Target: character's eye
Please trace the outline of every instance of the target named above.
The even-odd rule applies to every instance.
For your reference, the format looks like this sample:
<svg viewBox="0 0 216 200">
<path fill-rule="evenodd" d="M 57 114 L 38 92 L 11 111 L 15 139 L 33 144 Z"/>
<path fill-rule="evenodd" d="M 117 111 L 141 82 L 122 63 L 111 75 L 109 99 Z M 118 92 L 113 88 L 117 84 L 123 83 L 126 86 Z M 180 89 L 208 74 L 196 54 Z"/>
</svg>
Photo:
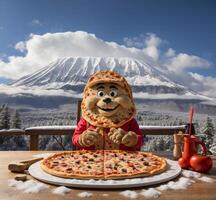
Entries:
<svg viewBox="0 0 216 200">
<path fill-rule="evenodd" d="M 118 94 L 116 90 L 111 90 L 109 94 L 112 98 L 113 97 L 117 96 L 117 94 Z"/>
<path fill-rule="evenodd" d="M 101 97 L 103 97 L 105 94 L 105 92 L 101 90 L 102 91 L 98 91 L 97 95 Z"/>
</svg>

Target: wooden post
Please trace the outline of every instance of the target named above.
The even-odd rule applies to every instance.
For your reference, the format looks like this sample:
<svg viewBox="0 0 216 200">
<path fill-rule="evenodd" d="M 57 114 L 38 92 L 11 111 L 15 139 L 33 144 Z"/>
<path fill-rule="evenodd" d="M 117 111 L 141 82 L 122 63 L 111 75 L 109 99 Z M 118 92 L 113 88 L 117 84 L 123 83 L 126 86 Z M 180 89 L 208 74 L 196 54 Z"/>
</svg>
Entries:
<svg viewBox="0 0 216 200">
<path fill-rule="evenodd" d="M 38 150 L 39 139 L 39 135 L 30 135 L 30 150 Z"/>
<path fill-rule="evenodd" d="M 78 99 L 77 108 L 77 120 L 76 118 L 77 122 L 78 123 L 81 117 L 81 102 L 83 101 L 79 100 Z"/>
</svg>

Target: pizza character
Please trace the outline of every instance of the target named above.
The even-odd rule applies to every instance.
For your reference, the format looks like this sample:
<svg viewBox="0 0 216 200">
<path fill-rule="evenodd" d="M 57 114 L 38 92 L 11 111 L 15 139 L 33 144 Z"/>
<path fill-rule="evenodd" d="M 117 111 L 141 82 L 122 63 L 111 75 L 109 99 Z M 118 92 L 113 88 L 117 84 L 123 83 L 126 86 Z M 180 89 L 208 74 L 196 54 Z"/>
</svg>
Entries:
<svg viewBox="0 0 216 200">
<path fill-rule="evenodd" d="M 98 71 L 90 77 L 84 89 L 83 98 L 81 105 L 82 116 L 72 137 L 72 143 L 80 149 L 90 150 L 103 149 L 107 150 L 111 149 L 118 150 L 140 150 L 140 148 L 143 144 L 143 135 L 134 117 L 136 111 L 131 89 L 125 78 L 113 71 L 106 70 L 104 71 Z"/>
</svg>

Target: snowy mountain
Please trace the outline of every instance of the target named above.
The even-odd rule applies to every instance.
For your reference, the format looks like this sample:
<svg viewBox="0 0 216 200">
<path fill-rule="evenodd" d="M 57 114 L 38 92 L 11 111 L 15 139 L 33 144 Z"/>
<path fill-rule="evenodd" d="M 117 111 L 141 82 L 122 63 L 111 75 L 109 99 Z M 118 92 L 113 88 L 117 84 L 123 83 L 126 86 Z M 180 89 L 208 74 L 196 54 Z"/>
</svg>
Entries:
<svg viewBox="0 0 216 200">
<path fill-rule="evenodd" d="M 133 90 L 134 97 L 140 99 L 163 99 L 198 100 L 208 100 L 211 99 L 199 94 L 181 85 L 175 83 L 167 78 L 164 74 L 148 64 L 131 58 L 118 58 L 108 57 L 104 58 L 98 57 L 71 57 L 67 58 L 62 58 L 53 62 L 36 72 L 20 79 L 14 82 L 10 85 L 13 89 L 20 88 L 22 94 L 42 95 L 55 96 L 63 96 L 81 98 L 83 89 L 90 75 L 99 70 L 107 70 L 107 69 L 116 71 L 122 75 L 127 79 Z M 6 93 L 12 89 L 8 87 Z"/>
<path fill-rule="evenodd" d="M 125 77 L 132 87 L 134 97 L 136 102 L 149 107 L 156 109 L 187 111 L 189 106 L 193 105 L 201 112 L 211 113 L 212 112 L 216 112 L 215 99 L 210 98 L 197 93 L 181 85 L 177 84 L 166 77 L 167 76 L 150 65 L 141 61 L 129 58 L 118 58 L 108 57 L 104 58 L 98 57 L 70 57 L 68 58 L 62 58 L 55 61 L 46 66 L 34 73 L 24 77 L 8 85 L 0 85 L 0 103 L 8 103 L 12 105 L 19 105 L 50 108 L 75 102 L 82 97 L 82 92 L 87 81 L 90 75 L 99 70 L 107 70 L 107 69 L 116 71 Z"/>
<path fill-rule="evenodd" d="M 38 86 L 43 88 L 52 89 L 60 89 L 60 88 L 65 90 L 70 89 L 77 91 L 81 91 L 81 90 L 87 81 L 90 75 L 99 70 L 103 70 L 107 69 L 116 71 L 125 77 L 131 85 L 135 88 L 135 92 L 139 92 L 160 93 L 186 93 L 186 88 L 171 81 L 167 78 L 160 72 L 153 67 L 147 64 L 134 59 L 126 58 L 117 58 L 109 57 L 105 58 L 95 57 L 79 57 L 75 58 L 71 57 L 69 58 L 61 58 L 56 61 L 51 63 L 40 70 L 34 73 L 27 76 L 23 77 L 12 84 L 12 86 L 29 86 L 27 87 Z"/>
<path fill-rule="evenodd" d="M 24 77 L 15 82 L 14 85 L 38 86 L 55 87 L 61 87 L 67 84 L 74 85 L 81 84 L 85 84 L 90 75 L 94 73 L 99 70 L 105 70 L 107 69 L 116 71 L 127 78 L 131 85 L 161 85 L 171 87 L 177 86 L 169 80 L 154 68 L 145 63 L 141 63 L 140 61 L 128 58 L 116 58 L 110 57 L 106 58 L 94 57 L 81 57 L 75 58 L 71 57 L 69 58 L 61 58 L 56 61 L 51 63 L 40 70 L 30 75 Z"/>
</svg>

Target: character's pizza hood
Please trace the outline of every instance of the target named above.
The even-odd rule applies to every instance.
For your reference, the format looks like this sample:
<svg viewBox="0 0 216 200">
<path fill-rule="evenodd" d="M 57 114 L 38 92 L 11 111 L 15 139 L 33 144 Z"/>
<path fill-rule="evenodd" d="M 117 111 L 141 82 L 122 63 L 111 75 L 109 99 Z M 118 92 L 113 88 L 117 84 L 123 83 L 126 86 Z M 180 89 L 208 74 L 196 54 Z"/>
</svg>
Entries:
<svg viewBox="0 0 216 200">
<path fill-rule="evenodd" d="M 119 85 L 126 90 L 130 98 L 132 98 L 132 93 L 131 89 L 126 80 L 126 79 L 117 73 L 113 71 L 106 70 L 104 71 L 99 71 L 92 75 L 89 79 L 84 90 L 97 84 L 102 83 L 110 82 L 115 83 Z"/>
<path fill-rule="evenodd" d="M 92 75 L 89 79 L 84 89 L 84 94 L 82 103 L 81 107 L 82 111 L 82 116 L 86 121 L 95 126 L 104 127 L 104 128 L 119 127 L 123 125 L 134 117 L 135 113 L 135 107 L 134 103 L 131 89 L 125 78 L 113 71 L 107 70 L 103 71 L 99 71 Z M 133 108 L 129 108 L 127 112 L 128 112 L 128 116 L 122 119 L 118 120 L 112 120 L 112 119 L 101 116 L 99 116 L 93 113 L 89 113 L 86 109 L 85 101 L 87 96 L 87 90 L 95 85 L 100 83 L 114 83 L 124 88 L 132 102 Z"/>
</svg>

